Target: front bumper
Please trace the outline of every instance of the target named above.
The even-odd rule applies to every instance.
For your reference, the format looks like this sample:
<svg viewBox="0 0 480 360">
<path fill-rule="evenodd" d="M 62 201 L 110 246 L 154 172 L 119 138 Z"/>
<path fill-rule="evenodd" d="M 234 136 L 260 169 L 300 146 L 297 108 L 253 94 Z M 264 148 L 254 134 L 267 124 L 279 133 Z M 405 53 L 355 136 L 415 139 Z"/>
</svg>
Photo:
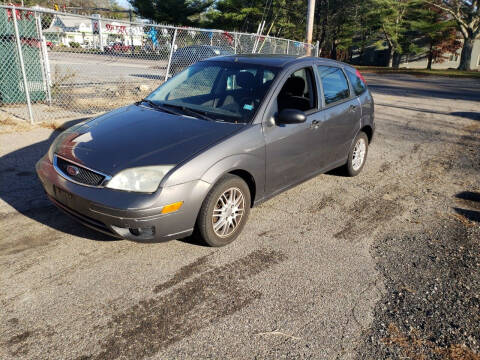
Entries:
<svg viewBox="0 0 480 360">
<path fill-rule="evenodd" d="M 37 174 L 50 200 L 61 209 L 86 226 L 115 237 L 124 238 L 136 241 L 149 240 L 161 241 L 185 237 L 192 233 L 198 212 L 205 197 L 210 187 L 209 183 L 199 180 L 160 189 L 155 194 L 146 194 L 121 191 L 105 188 L 89 187 L 74 183 L 62 177 L 54 168 L 51 163 L 45 155 L 36 165 Z M 160 213 L 164 206 L 179 201 L 183 201 L 182 207 L 176 212 L 165 214 Z"/>
</svg>

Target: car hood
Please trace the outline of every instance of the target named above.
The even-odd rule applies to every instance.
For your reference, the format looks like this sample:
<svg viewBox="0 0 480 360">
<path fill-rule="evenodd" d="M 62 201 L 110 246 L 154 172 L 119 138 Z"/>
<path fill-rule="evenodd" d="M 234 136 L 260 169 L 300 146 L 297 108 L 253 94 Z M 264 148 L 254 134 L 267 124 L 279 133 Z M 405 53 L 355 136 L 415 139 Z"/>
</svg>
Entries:
<svg viewBox="0 0 480 360">
<path fill-rule="evenodd" d="M 178 164 L 186 160 L 203 149 L 242 128 L 243 124 L 227 123 L 203 120 L 190 117 L 173 115 L 138 105 L 133 105 L 118 109 L 92 120 L 78 124 L 62 133 L 54 142 L 54 152 L 63 157 L 69 159 L 87 167 L 112 175 L 126 168 L 154 165 Z"/>
</svg>

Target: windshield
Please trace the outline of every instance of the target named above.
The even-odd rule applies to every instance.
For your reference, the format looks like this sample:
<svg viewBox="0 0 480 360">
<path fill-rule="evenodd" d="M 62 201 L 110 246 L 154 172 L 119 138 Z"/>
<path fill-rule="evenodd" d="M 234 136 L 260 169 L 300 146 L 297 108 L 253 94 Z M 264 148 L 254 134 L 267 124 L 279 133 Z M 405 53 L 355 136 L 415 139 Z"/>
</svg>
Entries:
<svg viewBox="0 0 480 360">
<path fill-rule="evenodd" d="M 193 110 L 206 116 L 202 117 L 219 121 L 238 122 L 246 123 L 251 121 L 264 96 L 270 87 L 279 70 L 278 68 L 249 64 L 234 63 L 218 61 L 198 62 L 175 76 L 154 91 L 147 99 L 159 105 L 175 107 L 179 111 L 183 110 L 186 115 L 193 115 Z"/>
</svg>

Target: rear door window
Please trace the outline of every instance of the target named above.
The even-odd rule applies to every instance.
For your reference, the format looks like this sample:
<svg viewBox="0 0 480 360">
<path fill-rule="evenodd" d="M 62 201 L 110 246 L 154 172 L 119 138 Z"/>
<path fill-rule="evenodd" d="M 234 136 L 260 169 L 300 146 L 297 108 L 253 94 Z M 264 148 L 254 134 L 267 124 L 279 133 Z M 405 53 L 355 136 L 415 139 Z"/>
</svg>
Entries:
<svg viewBox="0 0 480 360">
<path fill-rule="evenodd" d="M 324 96 L 326 106 L 350 97 L 350 92 L 348 83 L 346 78 L 341 68 L 331 66 L 319 65 L 318 68 L 320 75 Z"/>
<path fill-rule="evenodd" d="M 354 91 L 355 95 L 360 95 L 366 91 L 366 85 L 362 79 L 361 76 L 358 71 L 354 71 L 346 68 L 346 72 L 351 84 Z"/>
</svg>

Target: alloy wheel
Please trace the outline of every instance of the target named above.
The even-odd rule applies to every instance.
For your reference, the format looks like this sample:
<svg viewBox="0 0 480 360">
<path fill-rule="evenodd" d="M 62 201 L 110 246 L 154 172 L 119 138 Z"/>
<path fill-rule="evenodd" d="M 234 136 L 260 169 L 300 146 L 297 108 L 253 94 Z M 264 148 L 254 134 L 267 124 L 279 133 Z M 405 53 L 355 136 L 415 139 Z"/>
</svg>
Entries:
<svg viewBox="0 0 480 360">
<path fill-rule="evenodd" d="M 355 145 L 353 152 L 352 161 L 352 167 L 354 171 L 358 171 L 361 167 L 363 164 L 365 158 L 366 150 L 366 144 L 365 139 L 361 138 L 360 138 Z"/>
<path fill-rule="evenodd" d="M 235 187 L 233 187 L 228 189 L 220 195 L 213 210 L 212 221 L 213 229 L 216 235 L 223 238 L 230 236 L 236 230 L 242 219 L 245 209 L 245 201 L 244 196 L 240 189 Z"/>
</svg>

